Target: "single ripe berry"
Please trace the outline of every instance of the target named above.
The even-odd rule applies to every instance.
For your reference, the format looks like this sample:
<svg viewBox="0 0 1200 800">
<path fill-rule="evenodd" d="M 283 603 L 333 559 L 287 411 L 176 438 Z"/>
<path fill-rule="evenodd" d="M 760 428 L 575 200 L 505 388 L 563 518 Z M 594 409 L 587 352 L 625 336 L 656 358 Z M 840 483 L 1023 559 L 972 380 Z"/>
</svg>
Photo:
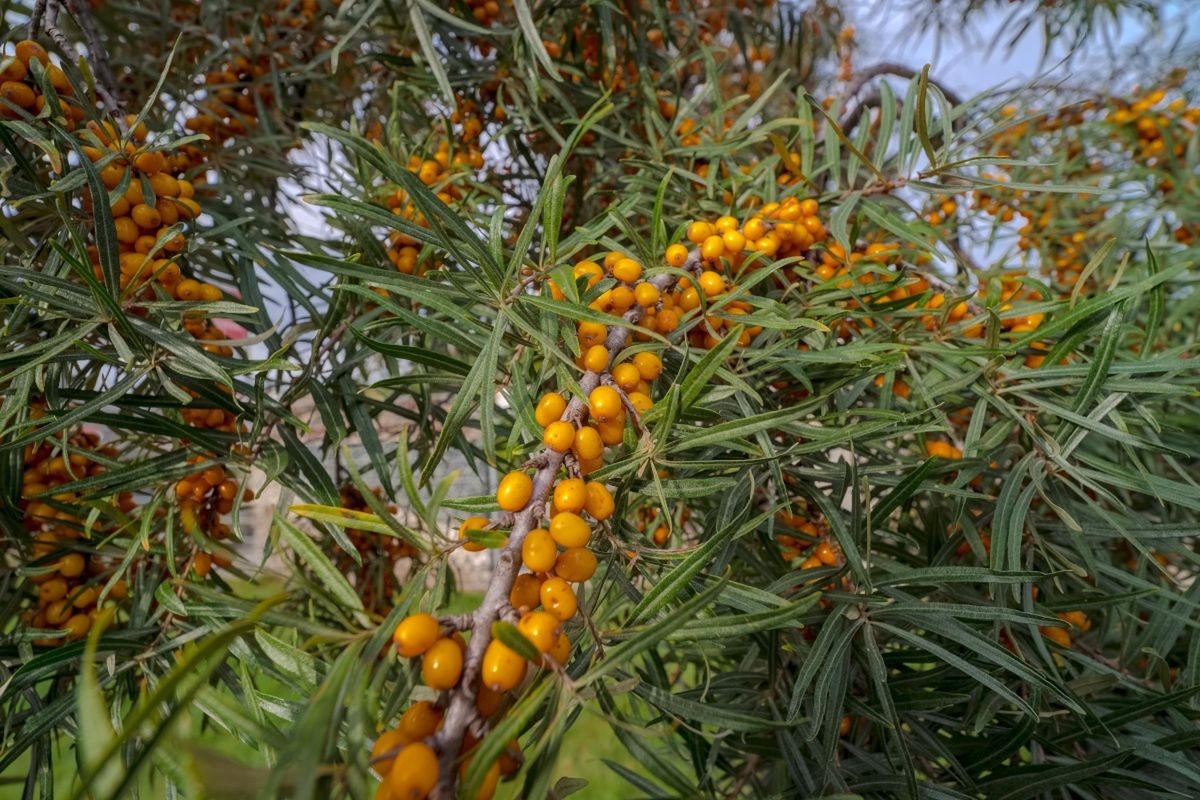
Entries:
<svg viewBox="0 0 1200 800">
<path fill-rule="evenodd" d="M 533 572 L 546 572 L 554 567 L 558 554 L 556 542 L 548 531 L 542 527 L 529 531 L 522 543 L 522 560 L 525 567 Z"/>
<path fill-rule="evenodd" d="M 579 583 L 589 580 L 594 573 L 597 565 L 597 560 L 592 551 L 585 547 L 569 548 L 559 555 L 554 566 L 556 576 L 573 583 Z"/>
<path fill-rule="evenodd" d="M 706 296 L 711 297 L 717 296 L 725 291 L 725 284 L 724 279 L 719 273 L 709 270 L 702 273 L 699 279 L 700 286 Z"/>
<path fill-rule="evenodd" d="M 550 528 L 550 533 L 556 543 L 566 548 L 585 546 L 591 535 L 590 525 L 577 514 L 566 511 L 560 511 L 551 519 Z"/>
<path fill-rule="evenodd" d="M 813 555 L 820 560 L 823 565 L 828 566 L 836 565 L 837 561 L 837 555 L 831 546 L 826 542 L 821 542 L 815 549 Z"/>
<path fill-rule="evenodd" d="M 637 303 L 644 308 L 653 308 L 659 301 L 661 292 L 654 284 L 647 282 L 642 282 L 637 284 L 634 291 L 634 296 Z"/>
<path fill-rule="evenodd" d="M 609 363 L 610 357 L 608 349 L 604 346 L 598 344 L 588 348 L 584 355 L 583 363 L 585 368 L 593 372 L 602 372 L 607 369 Z"/>
<path fill-rule="evenodd" d="M 616 390 L 608 386 L 598 386 L 589 395 L 589 411 L 592 417 L 599 422 L 615 419 L 623 411 L 620 396 Z"/>
<path fill-rule="evenodd" d="M 421 742 L 415 742 L 404 747 L 396 757 L 389 777 L 390 795 L 391 800 L 424 800 L 434 788 L 438 779 L 438 762 L 437 755 L 431 747 Z"/>
<path fill-rule="evenodd" d="M 576 433 L 573 448 L 576 455 L 581 461 L 591 461 L 599 458 L 603 454 L 604 444 L 599 433 L 593 426 L 583 426 Z"/>
<path fill-rule="evenodd" d="M 528 503 L 532 495 L 532 481 L 528 475 L 519 471 L 514 471 L 507 474 L 501 481 L 497 489 L 496 498 L 501 510 L 515 512 L 522 510 Z"/>
<path fill-rule="evenodd" d="M 642 267 L 638 262 L 630 258 L 621 258 L 612 268 L 612 276 L 618 280 L 628 283 L 636 282 L 642 273 Z"/>
<path fill-rule="evenodd" d="M 569 422 L 560 420 L 552 423 L 545 428 L 543 439 L 545 445 L 555 452 L 564 453 L 571 449 L 575 436 L 575 426 Z"/>
<path fill-rule="evenodd" d="M 614 499 L 608 489 L 602 484 L 598 482 L 589 482 L 586 486 L 586 499 L 585 506 L 588 514 L 598 521 L 602 521 L 611 517 L 615 509 Z"/>
<path fill-rule="evenodd" d="M 633 391 L 628 394 L 628 398 L 631 406 L 640 414 L 644 414 L 653 407 L 653 402 L 650 397 L 646 393 L 639 391 Z"/>
<path fill-rule="evenodd" d="M 633 359 L 633 363 L 636 367 L 640 375 L 641 379 L 651 382 L 656 379 L 661 375 L 663 368 L 662 362 L 658 355 L 648 352 L 642 352 L 635 355 Z"/>
<path fill-rule="evenodd" d="M 758 217 L 752 217 L 743 225 L 742 232 L 747 240 L 757 240 L 766 234 L 766 226 L 762 219 Z"/>
<path fill-rule="evenodd" d="M 484 545 L 479 543 L 468 540 L 468 532 L 476 530 L 481 530 L 486 527 L 489 521 L 486 517 L 480 516 L 472 516 L 463 521 L 460 527 L 458 535 L 460 541 L 464 541 L 463 549 L 472 552 L 478 552 L 486 549 Z"/>
<path fill-rule="evenodd" d="M 400 655 L 404 657 L 413 657 L 423 654 L 439 639 L 439 625 L 436 619 L 431 615 L 424 612 L 410 615 L 400 622 L 394 633 L 393 638 Z"/>
<path fill-rule="evenodd" d="M 395 755 L 384 756 L 400 749 L 404 745 L 412 740 L 405 737 L 398 728 L 383 733 L 378 737 L 371 751 L 372 765 L 379 775 L 387 777 L 395 760 Z"/>
<path fill-rule="evenodd" d="M 427 686 L 436 690 L 447 690 L 456 686 L 462 673 L 463 661 L 463 653 L 459 644 L 450 638 L 443 638 L 436 641 L 424 654 L 422 664 L 422 679 Z"/>
<path fill-rule="evenodd" d="M 551 392 L 542 396 L 537 405 L 535 413 L 535 418 L 539 425 L 544 428 L 561 418 L 567 406 L 567 402 L 560 394 Z"/>
<path fill-rule="evenodd" d="M 621 416 L 613 420 L 599 423 L 597 429 L 602 442 L 607 446 L 616 446 L 622 443 L 624 436 L 625 419 L 623 411 Z"/>
<path fill-rule="evenodd" d="M 555 577 L 547 580 L 543 583 L 540 592 L 540 600 L 544 609 L 561 621 L 565 621 L 573 617 L 577 609 L 577 600 L 574 592 L 568 583 L 562 578 Z"/>
<path fill-rule="evenodd" d="M 744 249 L 746 240 L 745 236 L 740 232 L 736 230 L 729 230 L 722 234 L 722 239 L 724 246 L 725 252 L 732 254 L 739 253 Z"/>
<path fill-rule="evenodd" d="M 512 606 L 517 609 L 536 607 L 540 601 L 540 591 L 541 581 L 535 574 L 525 573 L 518 576 L 514 582 L 509 599 Z"/>
<path fill-rule="evenodd" d="M 577 278 L 587 276 L 587 287 L 591 288 L 603 278 L 603 270 L 600 265 L 593 261 L 589 260 L 585 260 L 577 263 L 574 267 L 573 274 Z"/>
<path fill-rule="evenodd" d="M 633 306 L 636 301 L 636 296 L 633 291 L 624 285 L 618 285 L 611 290 L 610 295 L 610 302 L 613 312 L 618 313 L 623 313 Z"/>
<path fill-rule="evenodd" d="M 575 478 L 561 480 L 555 487 L 553 495 L 554 506 L 559 511 L 578 513 L 584 509 L 587 497 L 585 484 L 583 480 Z"/>
<path fill-rule="evenodd" d="M 419 741 L 433 735 L 441 725 L 443 714 L 442 710 L 429 701 L 419 701 L 411 706 L 402 716 L 397 730 L 404 736 L 406 741 Z"/>
<path fill-rule="evenodd" d="M 591 322 L 580 322 L 577 328 L 578 337 L 581 345 L 585 349 L 595 345 L 604 343 L 607 337 L 607 327 L 601 323 Z"/>
<path fill-rule="evenodd" d="M 689 224 L 687 231 L 687 236 L 688 240 L 696 244 L 700 244 L 715 233 L 712 225 L 705 221 L 698 220 Z"/>
<path fill-rule="evenodd" d="M 735 230 L 738 226 L 736 218 L 726 215 L 718 218 L 715 223 L 715 229 L 718 234 L 723 234 L 731 230 Z"/>
<path fill-rule="evenodd" d="M 570 642 L 566 634 L 562 633 L 559 637 L 554 646 L 547 655 L 560 665 L 565 665 L 570 655 Z"/>
<path fill-rule="evenodd" d="M 488 645 L 482 661 L 480 678 L 484 686 L 494 691 L 502 692 L 516 688 L 524 678 L 527 662 L 516 652 L 497 640 L 492 640 Z"/>
<path fill-rule="evenodd" d="M 545 611 L 531 611 L 523 615 L 520 619 L 517 626 L 519 631 L 542 653 L 549 652 L 552 648 L 561 632 L 561 623 L 557 618 Z"/>
<path fill-rule="evenodd" d="M 715 234 L 706 238 L 701 245 L 701 255 L 706 260 L 717 260 L 724 254 L 725 250 L 724 242 L 721 236 Z"/>
<path fill-rule="evenodd" d="M 611 373 L 614 380 L 620 388 L 626 392 L 634 391 L 642 378 L 639 370 L 635 363 L 629 362 L 624 362 L 614 367 Z"/>
<path fill-rule="evenodd" d="M 687 260 L 688 256 L 688 251 L 687 247 L 681 244 L 673 244 L 666 249 L 665 256 L 666 262 L 670 265 L 678 268 L 683 267 Z"/>
</svg>

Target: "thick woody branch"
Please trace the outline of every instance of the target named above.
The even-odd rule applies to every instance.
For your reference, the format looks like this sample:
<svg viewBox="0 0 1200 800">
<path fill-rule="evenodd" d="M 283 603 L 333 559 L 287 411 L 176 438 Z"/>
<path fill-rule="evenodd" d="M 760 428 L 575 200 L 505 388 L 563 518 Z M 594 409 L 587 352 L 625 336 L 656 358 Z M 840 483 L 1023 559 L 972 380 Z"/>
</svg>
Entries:
<svg viewBox="0 0 1200 800">
<path fill-rule="evenodd" d="M 845 97 L 850 98 L 855 97 L 868 83 L 876 78 L 889 75 L 907 79 L 911 79 L 919 75 L 920 71 L 898 63 L 882 62 L 866 68 L 857 73 L 854 82 L 848 87 Z M 845 132 L 851 131 L 868 109 L 879 105 L 881 101 L 881 91 L 874 89 L 859 100 L 839 121 L 839 127 Z M 964 101 L 958 94 L 941 83 L 930 80 L 930 83 L 939 89 L 951 105 L 959 105 Z"/>
<path fill-rule="evenodd" d="M 459 684 L 450 694 L 450 701 L 440 729 L 433 739 L 439 754 L 439 781 L 434 793 L 435 800 L 450 800 L 454 797 L 457 769 L 464 734 L 478 718 L 476 703 L 483 656 L 490 641 L 492 624 L 513 614 L 508 598 L 522 563 L 521 554 L 522 544 L 528 532 L 537 526 L 566 455 L 546 448 L 535 460 L 540 466 L 534 476 L 531 499 L 523 509 L 515 513 L 509 537 L 501 552 L 481 605 L 469 616 L 471 636 L 466 652 L 462 677 Z M 587 371 L 579 382 L 580 395 L 573 397 L 562 415 L 562 419 L 577 425 L 587 417 L 586 396 L 600 384 L 607 373 Z M 612 358 L 625 348 L 631 330 L 627 327 L 615 325 L 609 328 L 605 344 Z M 674 275 L 664 274 L 648 280 L 662 291 L 672 285 L 676 279 Z M 628 323 L 637 324 L 645 310 L 636 305 L 623 316 Z M 699 252 L 689 255 L 689 263 L 699 261 Z"/>
</svg>

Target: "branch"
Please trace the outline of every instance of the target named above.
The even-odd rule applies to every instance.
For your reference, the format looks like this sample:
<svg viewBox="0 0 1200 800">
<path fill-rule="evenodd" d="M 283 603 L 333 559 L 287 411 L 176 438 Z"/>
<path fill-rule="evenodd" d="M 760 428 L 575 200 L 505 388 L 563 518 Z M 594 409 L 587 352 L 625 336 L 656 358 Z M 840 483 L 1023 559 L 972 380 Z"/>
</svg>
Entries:
<svg viewBox="0 0 1200 800">
<path fill-rule="evenodd" d="M 438 800 L 451 800 L 455 795 L 457 768 L 464 734 L 478 717 L 476 703 L 482 659 L 490 641 L 492 624 L 510 611 L 509 596 L 522 563 L 521 552 L 523 542 L 529 531 L 536 527 L 566 455 L 546 448 L 537 459 L 540 466 L 533 479 L 533 490 L 528 504 L 515 514 L 509 537 L 500 555 L 481 604 L 470 616 L 471 635 L 467 648 L 461 682 L 451 692 L 450 702 L 441 727 L 432 739 L 439 754 L 439 781 L 433 796 Z M 587 371 L 579 382 L 580 393 L 572 398 L 560 419 L 579 425 L 587 413 L 586 398 L 609 373 Z M 623 326 L 610 326 L 605 344 L 610 354 L 610 363 L 626 345 L 630 330 Z M 662 292 L 676 281 L 675 275 L 665 274 L 648 279 Z M 636 304 L 624 314 L 624 320 L 636 325 L 645 310 Z M 685 269 L 700 262 L 699 249 L 691 251 Z"/>
<path fill-rule="evenodd" d="M 857 74 L 855 81 L 848 87 L 845 98 L 855 97 L 871 80 L 881 76 L 890 75 L 907 79 L 911 79 L 920 75 L 920 71 L 897 63 L 882 62 L 866 68 Z M 867 109 L 878 105 L 881 101 L 881 92 L 877 89 L 873 89 L 842 117 L 839 124 L 844 133 L 852 130 Z M 929 83 L 937 87 L 951 105 L 956 106 L 963 103 L 961 96 L 941 83 L 930 79 Z"/>
</svg>

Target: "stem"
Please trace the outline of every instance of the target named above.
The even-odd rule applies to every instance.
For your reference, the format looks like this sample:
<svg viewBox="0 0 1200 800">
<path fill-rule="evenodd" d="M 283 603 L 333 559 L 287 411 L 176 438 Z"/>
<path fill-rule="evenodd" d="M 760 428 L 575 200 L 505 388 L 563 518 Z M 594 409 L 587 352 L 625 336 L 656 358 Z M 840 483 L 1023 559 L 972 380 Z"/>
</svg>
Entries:
<svg viewBox="0 0 1200 800">
<path fill-rule="evenodd" d="M 475 701 L 478 690 L 482 658 L 491 639 L 491 625 L 510 610 L 509 595 L 522 564 L 521 548 L 526 535 L 537 525 L 566 454 L 547 449 L 540 456 L 540 466 L 534 477 L 531 499 L 524 508 L 515 513 L 510 535 L 501 553 L 481 604 L 470 616 L 471 636 L 465 657 L 462 679 L 451 693 L 451 699 L 440 730 L 432 739 L 439 752 L 439 782 L 433 794 L 434 800 L 451 800 L 455 795 L 457 769 L 464 733 L 478 717 Z M 572 398 L 561 418 L 577 425 L 586 415 L 586 396 L 601 383 L 604 373 L 587 371 L 579 382 L 581 394 Z M 611 359 L 625 348 L 630 331 L 622 326 L 611 326 L 605 342 Z M 674 284 L 676 276 L 665 274 L 649 279 L 660 291 Z M 637 323 L 645 310 L 636 305 L 623 315 L 628 322 Z M 699 261 L 698 250 L 689 255 L 689 261 Z"/>
</svg>

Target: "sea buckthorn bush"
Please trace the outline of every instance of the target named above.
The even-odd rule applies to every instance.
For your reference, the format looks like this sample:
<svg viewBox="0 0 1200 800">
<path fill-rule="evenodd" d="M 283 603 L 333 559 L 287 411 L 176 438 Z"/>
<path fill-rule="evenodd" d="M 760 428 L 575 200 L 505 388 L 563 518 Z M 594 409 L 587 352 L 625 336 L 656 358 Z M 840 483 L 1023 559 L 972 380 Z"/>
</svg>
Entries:
<svg viewBox="0 0 1200 800">
<path fill-rule="evenodd" d="M 160 8 L 45 0 L 6 8 L 0 38 L 0 797 L 370 798 L 793 797 L 1169 798 L 1200 794 L 1197 605 L 1196 244 L 1200 234 L 1200 95 L 1189 71 L 1200 48 L 1178 9 L 1135 2 L 955 2 L 895 4 L 893 24 L 966 42 L 976 23 L 1014 65 L 1037 31 L 1061 60 L 1024 84 L 895 60 L 856 4 L 833 2 L 458 3 L 170 2 Z"/>
</svg>

